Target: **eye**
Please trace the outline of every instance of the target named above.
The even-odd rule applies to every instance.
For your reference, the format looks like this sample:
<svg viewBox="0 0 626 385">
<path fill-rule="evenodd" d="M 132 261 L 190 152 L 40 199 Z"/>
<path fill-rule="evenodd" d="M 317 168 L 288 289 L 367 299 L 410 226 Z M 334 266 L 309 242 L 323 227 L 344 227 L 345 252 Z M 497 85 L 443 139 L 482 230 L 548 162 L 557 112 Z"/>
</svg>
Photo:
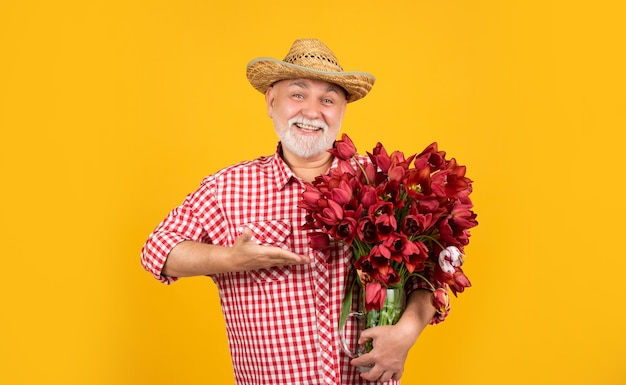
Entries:
<svg viewBox="0 0 626 385">
<path fill-rule="evenodd" d="M 323 101 L 322 102 L 325 104 L 332 104 L 334 103 L 332 99 L 326 98 L 325 98 L 321 100 Z"/>
<path fill-rule="evenodd" d="M 294 94 L 293 93 L 293 97 L 296 99 L 302 99 L 305 97 L 301 94 L 296 94 L 298 93 Z"/>
</svg>

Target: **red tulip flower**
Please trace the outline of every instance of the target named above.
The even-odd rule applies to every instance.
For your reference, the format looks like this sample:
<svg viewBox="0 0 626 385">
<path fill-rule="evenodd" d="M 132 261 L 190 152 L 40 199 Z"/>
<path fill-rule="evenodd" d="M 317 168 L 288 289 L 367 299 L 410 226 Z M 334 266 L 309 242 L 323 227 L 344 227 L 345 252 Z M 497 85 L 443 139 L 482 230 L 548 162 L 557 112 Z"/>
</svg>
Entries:
<svg viewBox="0 0 626 385">
<path fill-rule="evenodd" d="M 333 258 L 331 242 L 335 241 L 350 246 L 357 279 L 362 287 L 367 311 L 380 310 L 385 302 L 386 288 L 406 285 L 411 276 L 424 281 L 433 290 L 432 303 L 440 314 L 447 314 L 449 303 L 448 289 L 456 295 L 472 285 L 462 270 L 464 247 L 469 243 L 470 229 L 478 224 L 471 199 L 472 182 L 466 175 L 466 167 L 458 164 L 455 158 L 447 159 L 445 151 L 440 151 L 436 142 L 429 145 L 421 153 L 407 157 L 400 150 L 389 154 L 379 141 L 366 158 L 357 157 L 354 142 L 344 133 L 329 152 L 337 159 L 336 167 L 306 184 L 299 207 L 306 209 L 304 228 L 311 231 L 308 244 L 313 250 L 322 251 L 329 258 Z"/>
<path fill-rule="evenodd" d="M 431 302 L 433 306 L 434 306 L 438 313 L 442 313 L 443 314 L 447 312 L 450 306 L 448 290 L 444 288 L 438 288 L 434 290 L 431 298 Z"/>
<path fill-rule="evenodd" d="M 378 310 L 382 308 L 386 297 L 386 291 L 379 282 L 371 282 L 366 284 L 365 289 L 365 303 L 366 311 Z"/>
<path fill-rule="evenodd" d="M 351 159 L 356 153 L 356 148 L 354 144 L 350 138 L 346 134 L 342 134 L 342 139 L 335 141 L 335 145 L 333 149 L 327 150 L 333 155 L 341 160 L 345 160 L 346 161 Z"/>
</svg>

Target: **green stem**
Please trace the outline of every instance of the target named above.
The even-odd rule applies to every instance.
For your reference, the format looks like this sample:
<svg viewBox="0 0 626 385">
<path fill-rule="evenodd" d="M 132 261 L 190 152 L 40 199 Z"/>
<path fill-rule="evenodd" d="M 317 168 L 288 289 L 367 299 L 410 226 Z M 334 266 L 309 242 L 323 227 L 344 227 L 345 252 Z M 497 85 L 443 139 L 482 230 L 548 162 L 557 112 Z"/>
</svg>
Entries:
<svg viewBox="0 0 626 385">
<path fill-rule="evenodd" d="M 371 250 L 371 245 L 368 244 L 361 241 L 357 238 L 355 238 L 352 243 L 353 255 L 353 257 L 355 261 L 362 256 L 369 254 Z"/>
<path fill-rule="evenodd" d="M 403 288 L 407 280 L 411 277 L 417 277 L 425 281 L 430 287 L 434 292 L 435 288 L 434 286 L 426 277 L 419 273 L 408 273 L 408 269 L 406 268 L 405 264 L 395 264 L 394 262 L 394 267 L 397 271 L 399 276 L 404 278 L 401 283 L 401 285 Z"/>
<path fill-rule="evenodd" d="M 365 328 L 369 328 L 379 326 L 386 326 L 395 325 L 399 320 L 405 307 L 404 287 L 399 287 L 391 288 L 391 287 L 387 289 L 387 294 L 383 306 L 380 310 L 372 310 L 365 313 Z M 368 341 L 365 345 L 365 352 L 371 351 L 372 347 L 372 341 Z"/>
<path fill-rule="evenodd" d="M 423 235 L 418 235 L 410 238 L 410 240 L 421 240 L 419 241 L 426 239 L 424 240 L 429 240 L 435 243 L 440 247 L 443 249 L 445 249 L 441 243 L 435 238 L 429 235 L 427 235 L 421 234 Z"/>
<path fill-rule="evenodd" d="M 436 289 L 432 283 L 425 277 L 422 275 L 418 273 L 413 273 L 409 276 L 414 276 L 419 278 L 426 282 L 434 292 Z"/>
<path fill-rule="evenodd" d="M 366 181 L 366 184 L 370 184 L 370 181 L 365 170 L 362 165 L 356 158 L 357 157 L 353 157 L 353 159 L 358 166 L 361 170 L 362 171 Z"/>
</svg>

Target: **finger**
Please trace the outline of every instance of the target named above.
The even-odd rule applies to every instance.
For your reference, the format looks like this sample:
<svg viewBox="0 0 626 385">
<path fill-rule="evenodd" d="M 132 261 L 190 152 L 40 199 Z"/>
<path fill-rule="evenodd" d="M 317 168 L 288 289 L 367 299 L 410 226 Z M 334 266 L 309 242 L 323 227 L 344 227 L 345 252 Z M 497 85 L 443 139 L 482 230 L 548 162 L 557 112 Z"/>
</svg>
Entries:
<svg viewBox="0 0 626 385">
<path fill-rule="evenodd" d="M 374 364 L 369 353 L 360 356 L 351 360 L 350 363 L 352 366 L 363 367 L 372 367 Z"/>
<path fill-rule="evenodd" d="M 252 231 L 247 227 L 243 227 L 240 236 L 236 239 L 235 243 L 241 243 L 239 244 L 250 242 L 252 238 Z"/>
<path fill-rule="evenodd" d="M 368 380 L 369 381 L 380 381 L 381 376 L 384 374 L 381 370 L 373 366 L 369 371 L 365 372 L 361 372 L 360 376 L 364 379 Z"/>
<path fill-rule="evenodd" d="M 393 378 L 393 373 L 388 371 L 384 372 L 383 373 L 377 380 L 381 382 L 386 382 Z"/>
<path fill-rule="evenodd" d="M 278 249 L 281 250 L 277 256 L 280 260 L 283 265 L 307 264 L 311 262 L 309 257 L 291 252 L 282 249 Z"/>
<path fill-rule="evenodd" d="M 362 345 L 369 341 L 374 339 L 375 337 L 375 331 L 372 331 L 373 328 L 369 328 L 362 331 L 359 337 L 358 342 L 359 345 Z"/>
</svg>

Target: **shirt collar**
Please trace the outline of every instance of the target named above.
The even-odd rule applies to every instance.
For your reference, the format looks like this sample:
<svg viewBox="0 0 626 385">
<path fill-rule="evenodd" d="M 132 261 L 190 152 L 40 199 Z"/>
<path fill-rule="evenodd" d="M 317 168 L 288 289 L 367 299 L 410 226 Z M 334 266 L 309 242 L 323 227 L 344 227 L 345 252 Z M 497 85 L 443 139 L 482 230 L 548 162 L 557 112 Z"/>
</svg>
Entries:
<svg viewBox="0 0 626 385">
<path fill-rule="evenodd" d="M 298 179 L 297 177 L 285 162 L 282 157 L 282 146 L 280 142 L 279 142 L 276 149 L 272 164 L 272 167 L 274 175 L 274 179 L 278 190 L 282 190 L 289 182 L 293 178 Z"/>
<path fill-rule="evenodd" d="M 303 183 L 300 178 L 296 176 L 283 159 L 282 156 L 282 146 L 280 141 L 277 146 L 275 155 L 272 163 L 272 167 L 274 174 L 274 178 L 276 185 L 277 189 L 282 190 L 292 179 Z M 329 170 L 338 167 L 338 159 L 334 157 Z"/>
</svg>

